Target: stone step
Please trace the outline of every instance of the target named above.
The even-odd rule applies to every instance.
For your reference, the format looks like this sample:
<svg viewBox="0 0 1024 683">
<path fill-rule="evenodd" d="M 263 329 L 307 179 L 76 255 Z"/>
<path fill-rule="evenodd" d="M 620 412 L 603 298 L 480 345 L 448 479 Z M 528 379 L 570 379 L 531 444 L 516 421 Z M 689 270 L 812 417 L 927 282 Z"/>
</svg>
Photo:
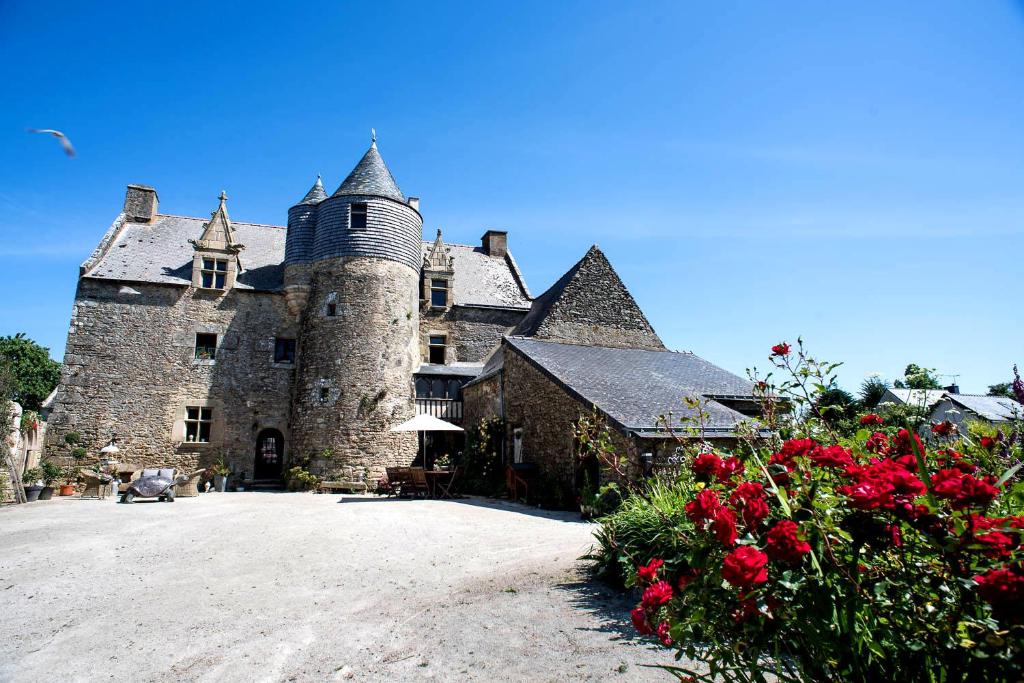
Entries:
<svg viewBox="0 0 1024 683">
<path fill-rule="evenodd" d="M 244 482 L 245 487 L 247 491 L 283 491 L 285 487 L 284 481 L 280 479 L 260 479 L 258 480 L 251 480 Z"/>
</svg>

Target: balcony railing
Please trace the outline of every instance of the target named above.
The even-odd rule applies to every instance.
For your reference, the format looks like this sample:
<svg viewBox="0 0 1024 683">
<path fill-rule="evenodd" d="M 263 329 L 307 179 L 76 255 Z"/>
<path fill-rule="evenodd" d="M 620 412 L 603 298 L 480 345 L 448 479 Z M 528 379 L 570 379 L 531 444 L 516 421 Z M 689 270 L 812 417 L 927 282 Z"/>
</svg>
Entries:
<svg viewBox="0 0 1024 683">
<path fill-rule="evenodd" d="M 446 399 L 420 398 L 416 398 L 416 404 L 417 414 L 427 414 L 446 421 L 454 423 L 460 423 L 463 418 L 463 402 Z"/>
</svg>

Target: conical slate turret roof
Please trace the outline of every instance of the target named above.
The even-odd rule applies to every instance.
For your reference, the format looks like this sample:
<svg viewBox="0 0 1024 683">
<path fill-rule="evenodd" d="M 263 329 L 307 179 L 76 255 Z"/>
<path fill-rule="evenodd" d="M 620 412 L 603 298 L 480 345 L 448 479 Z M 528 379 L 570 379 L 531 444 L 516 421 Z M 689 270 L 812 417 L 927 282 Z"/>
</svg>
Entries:
<svg viewBox="0 0 1024 683">
<path fill-rule="evenodd" d="M 301 201 L 296 204 L 296 206 L 305 205 L 317 204 L 328 197 L 327 196 L 319 173 L 315 183 Z"/>
<path fill-rule="evenodd" d="M 380 155 L 375 141 L 353 170 L 335 192 L 333 196 L 346 195 L 374 195 L 383 196 L 405 204 L 406 199 Z"/>
</svg>

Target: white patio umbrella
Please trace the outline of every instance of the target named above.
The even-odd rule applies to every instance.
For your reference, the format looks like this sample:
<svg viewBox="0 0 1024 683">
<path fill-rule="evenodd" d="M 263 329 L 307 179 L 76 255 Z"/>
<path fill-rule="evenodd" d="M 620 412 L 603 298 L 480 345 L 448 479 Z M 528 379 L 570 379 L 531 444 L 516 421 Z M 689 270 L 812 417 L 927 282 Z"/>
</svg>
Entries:
<svg viewBox="0 0 1024 683">
<path fill-rule="evenodd" d="M 391 432 L 418 432 L 421 436 L 423 432 L 432 431 L 456 431 L 461 432 L 465 430 L 458 426 L 425 413 L 416 415 L 415 417 L 391 428 Z M 420 446 L 423 451 L 423 466 L 426 467 L 425 447 Z M 422 436 L 419 437 L 422 442 Z"/>
</svg>

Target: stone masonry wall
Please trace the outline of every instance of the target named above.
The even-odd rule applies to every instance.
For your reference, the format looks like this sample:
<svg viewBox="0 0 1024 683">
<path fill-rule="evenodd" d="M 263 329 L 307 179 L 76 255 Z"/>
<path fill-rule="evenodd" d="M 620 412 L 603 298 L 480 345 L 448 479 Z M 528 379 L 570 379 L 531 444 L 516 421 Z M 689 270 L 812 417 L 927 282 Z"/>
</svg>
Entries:
<svg viewBox="0 0 1024 683">
<path fill-rule="evenodd" d="M 367 467 L 375 477 L 388 465 L 410 465 L 417 451 L 416 433 L 390 433 L 390 427 L 415 416 L 412 374 L 419 363 L 416 340 L 419 326 L 418 305 L 418 272 L 394 260 L 343 257 L 313 263 L 310 297 L 302 321 L 293 413 L 294 453 L 316 458 L 326 449 L 331 449 L 337 465 Z M 328 316 L 329 306 L 333 305 L 337 315 Z"/>
<path fill-rule="evenodd" d="M 507 333 L 520 322 L 525 315 L 526 311 L 491 308 L 478 308 L 455 306 L 443 311 L 436 311 L 427 307 L 422 310 L 420 320 L 420 355 L 422 362 L 426 362 L 428 357 L 428 339 L 430 334 L 441 333 L 447 335 L 446 362 L 483 362 L 487 356 L 501 341 L 503 335 Z"/>
<path fill-rule="evenodd" d="M 285 437 L 285 458 L 289 452 L 289 406 L 293 368 L 273 363 L 275 336 L 294 337 L 296 330 L 289 326 L 282 294 L 233 289 L 222 295 L 184 287 L 102 281 L 80 279 L 73 309 L 61 379 L 47 431 L 46 448 L 49 455 L 66 455 L 64 437 L 70 430 L 79 432 L 91 462 L 115 431 L 120 449 L 119 462 L 154 466 L 175 466 L 181 471 L 207 465 L 223 454 L 236 472 L 253 472 L 257 432 L 265 428 L 277 428 Z M 208 444 L 184 443 L 184 413 L 187 405 L 213 407 L 212 439 Z M 213 360 L 195 360 L 195 334 L 199 332 L 218 334 L 217 351 Z"/>
<path fill-rule="evenodd" d="M 501 399 L 500 374 L 496 374 L 479 382 L 463 388 L 463 403 L 464 427 L 468 429 L 486 418 L 501 417 Z"/>
<path fill-rule="evenodd" d="M 516 352 L 506 347 L 504 362 L 504 394 L 507 436 L 510 454 L 514 428 L 522 428 L 522 452 L 524 461 L 537 465 L 547 495 L 561 499 L 549 502 L 566 504 L 575 492 L 576 468 L 574 449 L 574 426 L 581 416 L 592 414 L 591 408 L 577 400 Z M 635 471 L 635 447 L 630 439 L 614 429 L 610 429 L 612 441 L 627 473 L 632 475 Z"/>
</svg>

